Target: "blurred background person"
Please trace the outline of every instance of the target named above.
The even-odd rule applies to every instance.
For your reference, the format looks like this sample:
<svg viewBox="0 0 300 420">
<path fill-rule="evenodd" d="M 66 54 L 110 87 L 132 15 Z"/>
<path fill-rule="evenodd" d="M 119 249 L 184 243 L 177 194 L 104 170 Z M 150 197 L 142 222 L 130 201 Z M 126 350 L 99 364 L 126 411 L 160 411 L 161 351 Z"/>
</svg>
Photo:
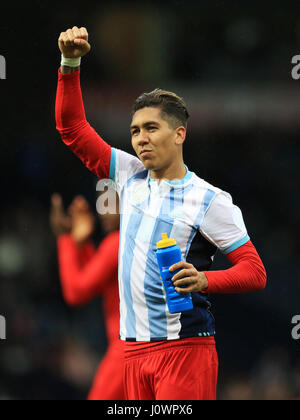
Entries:
<svg viewBox="0 0 300 420">
<path fill-rule="evenodd" d="M 62 197 L 55 193 L 52 197 L 52 206 L 50 216 L 51 227 L 57 239 L 59 270 L 62 289 L 64 298 L 67 304 L 72 306 L 83 305 L 100 294 L 103 298 L 103 304 L 108 342 L 108 349 L 100 364 L 91 389 L 88 396 L 88 400 L 123 400 L 123 344 L 119 339 L 119 323 L 118 266 L 119 232 L 120 218 L 119 213 L 101 215 L 101 222 L 103 229 L 107 234 L 106 238 L 101 242 L 97 250 L 91 240 L 95 225 L 94 216 L 86 199 L 80 196 L 75 197 L 66 214 L 63 205 Z"/>
</svg>

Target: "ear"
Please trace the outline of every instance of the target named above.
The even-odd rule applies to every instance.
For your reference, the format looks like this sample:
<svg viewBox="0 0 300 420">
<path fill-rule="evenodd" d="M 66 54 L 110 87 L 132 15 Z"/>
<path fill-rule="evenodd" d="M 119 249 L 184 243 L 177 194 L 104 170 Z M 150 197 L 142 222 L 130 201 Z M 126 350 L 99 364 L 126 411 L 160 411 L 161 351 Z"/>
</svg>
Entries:
<svg viewBox="0 0 300 420">
<path fill-rule="evenodd" d="M 182 145 L 184 142 L 186 138 L 187 132 L 186 128 L 182 126 L 179 126 L 175 131 L 175 144 L 178 145 Z"/>
</svg>

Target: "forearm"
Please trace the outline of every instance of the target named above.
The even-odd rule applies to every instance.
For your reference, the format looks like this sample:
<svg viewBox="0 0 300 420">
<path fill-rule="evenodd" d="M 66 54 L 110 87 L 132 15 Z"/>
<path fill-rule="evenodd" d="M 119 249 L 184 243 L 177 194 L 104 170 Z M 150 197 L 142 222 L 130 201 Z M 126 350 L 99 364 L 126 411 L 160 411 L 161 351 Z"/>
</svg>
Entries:
<svg viewBox="0 0 300 420">
<path fill-rule="evenodd" d="M 80 83 L 80 69 L 72 72 L 62 73 L 62 68 L 60 68 L 58 74 L 58 81 L 55 106 L 56 126 L 57 129 L 61 135 L 62 139 L 67 146 L 72 146 L 72 144 L 78 140 L 82 127 L 88 125 L 86 118 L 82 95 Z"/>
<path fill-rule="evenodd" d="M 255 248 L 251 242 L 249 242 L 238 249 L 227 255 L 228 260 L 233 264 L 233 267 L 227 270 L 213 271 L 205 272 L 209 285 L 206 291 L 208 293 L 218 293 L 229 294 L 244 293 L 264 289 L 266 285 L 266 270 Z"/>
<path fill-rule="evenodd" d="M 95 255 L 96 251 L 94 244 L 90 241 L 89 241 L 84 244 L 79 246 L 77 246 L 79 255 L 80 266 L 82 270 L 85 266 L 86 266 Z"/>
<path fill-rule="evenodd" d="M 85 269 L 86 264 L 88 263 L 92 256 L 91 247 L 84 247 L 80 248 L 75 242 L 71 235 L 63 235 L 58 238 L 57 244 L 58 250 L 58 256 L 60 279 L 64 298 L 67 303 L 73 306 L 84 304 L 92 298 L 96 293 L 97 289 L 98 277 L 88 278 Z"/>
<path fill-rule="evenodd" d="M 118 255 L 119 233 L 115 232 L 103 240 L 98 249 L 93 251 L 90 246 L 86 246 L 83 253 L 73 239 L 71 235 L 64 235 L 58 239 L 58 253 L 60 277 L 64 296 L 67 303 L 74 306 L 84 304 L 93 297 L 101 295 L 110 285 L 112 279 L 116 275 L 118 267 Z"/>
</svg>

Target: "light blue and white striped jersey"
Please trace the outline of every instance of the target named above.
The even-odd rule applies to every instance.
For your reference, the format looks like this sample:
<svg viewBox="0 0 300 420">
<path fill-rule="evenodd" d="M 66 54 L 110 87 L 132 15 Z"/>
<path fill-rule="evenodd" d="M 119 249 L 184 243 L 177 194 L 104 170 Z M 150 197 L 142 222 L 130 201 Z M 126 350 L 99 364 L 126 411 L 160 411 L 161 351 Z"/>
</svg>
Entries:
<svg viewBox="0 0 300 420">
<path fill-rule="evenodd" d="M 186 177 L 179 181 L 163 180 L 159 183 L 151 178 L 150 174 L 139 159 L 125 152 L 112 148 L 110 177 L 114 182 L 120 198 L 121 223 L 120 234 L 119 261 L 120 325 L 120 339 L 130 341 L 150 341 L 171 340 L 195 336 L 211 336 L 215 334 L 214 319 L 210 311 L 211 306 L 206 294 L 192 293 L 194 309 L 180 314 L 170 314 L 166 302 L 158 264 L 156 258 L 156 245 L 164 233 L 175 239 L 182 252 L 183 260 L 193 264 L 198 271 L 210 270 L 217 248 L 226 254 L 238 248 L 250 240 L 239 208 L 234 205 L 229 194 L 209 184 L 187 169 Z"/>
</svg>

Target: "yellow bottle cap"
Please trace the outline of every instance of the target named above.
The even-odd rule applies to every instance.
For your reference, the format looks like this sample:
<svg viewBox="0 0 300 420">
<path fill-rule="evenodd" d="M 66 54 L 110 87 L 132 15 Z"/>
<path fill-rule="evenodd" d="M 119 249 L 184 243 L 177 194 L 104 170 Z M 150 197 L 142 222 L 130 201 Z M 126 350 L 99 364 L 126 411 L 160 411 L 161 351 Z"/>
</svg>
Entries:
<svg viewBox="0 0 300 420">
<path fill-rule="evenodd" d="M 168 247 L 176 245 L 176 240 L 171 238 L 168 238 L 168 234 L 167 233 L 163 233 L 162 236 L 163 239 L 157 243 L 157 248 L 159 249 Z"/>
</svg>

